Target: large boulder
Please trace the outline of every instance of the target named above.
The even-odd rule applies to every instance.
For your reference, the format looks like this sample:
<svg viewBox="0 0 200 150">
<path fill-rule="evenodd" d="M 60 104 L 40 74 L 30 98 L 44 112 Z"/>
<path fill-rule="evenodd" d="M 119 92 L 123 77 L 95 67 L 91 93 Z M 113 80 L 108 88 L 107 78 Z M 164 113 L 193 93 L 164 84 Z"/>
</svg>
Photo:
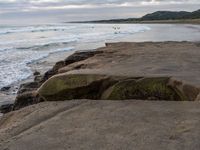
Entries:
<svg viewBox="0 0 200 150">
<path fill-rule="evenodd" d="M 53 67 L 53 68 L 44 73 L 43 78 L 42 76 L 41 82 L 44 82 L 54 75 L 57 74 L 58 69 L 59 69 L 65 66 L 65 62 L 64 61 L 60 61 L 56 63 Z"/>
<path fill-rule="evenodd" d="M 4 104 L 0 106 L 0 113 L 7 113 L 11 111 L 12 111 L 13 107 L 13 103 L 6 103 L 8 104 Z"/>
<path fill-rule="evenodd" d="M 16 98 L 15 102 L 13 106 L 13 110 L 17 110 L 27 106 L 35 104 L 43 101 L 38 95 L 36 91 L 33 91 L 29 92 L 25 92 L 21 94 L 19 94 Z"/>
<path fill-rule="evenodd" d="M 26 82 L 28 83 L 21 84 L 18 91 L 18 95 L 22 94 L 22 93 L 34 91 L 40 87 L 40 83 L 36 82 Z"/>
<path fill-rule="evenodd" d="M 144 100 L 178 100 L 176 101 L 182 100 L 178 93 L 169 86 L 168 85 L 169 78 L 165 77 L 160 77 L 156 78 L 150 78 L 132 79 L 121 81 L 108 89 L 109 90 L 106 90 L 102 97 L 102 99 L 113 100 L 135 99 Z"/>
<path fill-rule="evenodd" d="M 114 76 L 95 74 L 75 74 L 64 73 L 62 74 L 55 75 L 49 79 L 44 83 L 36 90 L 29 90 L 19 93 L 17 97 L 12 110 L 15 110 L 34 104 L 44 101 L 60 101 L 78 99 L 106 100 L 126 100 L 130 99 L 135 100 L 159 100 L 182 101 L 199 100 L 200 95 L 197 88 L 196 90 L 188 85 L 177 81 L 172 83 L 172 79 L 168 77 L 140 77 L 118 76 Z M 27 87 L 36 87 L 31 84 Z M 5 110 L 7 111 L 7 105 Z M 180 85 L 184 85 L 183 87 Z"/>
<path fill-rule="evenodd" d="M 48 80 L 38 89 L 38 93 L 40 97 L 47 101 L 59 101 L 75 99 L 100 99 L 101 95 L 107 88 L 111 86 L 118 81 L 117 76 L 116 78 L 112 78 L 105 75 L 82 74 L 81 74 L 60 74 L 54 76 Z"/>
</svg>

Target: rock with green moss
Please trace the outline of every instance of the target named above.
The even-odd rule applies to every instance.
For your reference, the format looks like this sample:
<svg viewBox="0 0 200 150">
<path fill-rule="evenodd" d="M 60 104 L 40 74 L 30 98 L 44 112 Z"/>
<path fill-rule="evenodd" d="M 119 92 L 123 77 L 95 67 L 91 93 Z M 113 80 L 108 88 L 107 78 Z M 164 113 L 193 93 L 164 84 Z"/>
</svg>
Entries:
<svg viewBox="0 0 200 150">
<path fill-rule="evenodd" d="M 157 78 L 144 78 L 136 80 L 134 79 L 130 79 L 122 81 L 109 88 L 110 89 L 106 90 L 102 96 L 102 99 L 113 100 L 135 99 L 146 100 L 182 100 L 178 93 L 169 86 L 167 85 L 169 80 L 169 78 L 165 77 L 159 77 Z"/>
<path fill-rule="evenodd" d="M 38 93 L 41 98 L 47 101 L 59 101 L 77 99 L 87 99 L 102 100 L 100 99 L 109 100 L 125 100 L 130 99 L 151 100 L 183 100 L 180 93 L 175 90 L 170 86 L 168 85 L 169 79 L 168 77 L 140 78 L 128 77 L 108 76 L 104 75 L 84 74 L 69 74 L 60 74 L 52 77 L 39 88 Z"/>
<path fill-rule="evenodd" d="M 75 99 L 100 99 L 102 92 L 111 86 L 118 81 L 117 79 L 109 77 L 105 75 L 96 75 L 88 74 L 90 75 L 84 74 L 60 74 L 55 76 L 51 78 L 40 87 L 38 91 L 39 96 L 43 98 L 44 100 L 49 101 L 59 101 Z"/>
<path fill-rule="evenodd" d="M 53 76 L 49 79 L 36 91 L 27 91 L 20 94 L 17 97 L 12 110 L 16 110 L 26 106 L 38 103 L 44 101 L 60 101 L 78 99 L 106 100 L 126 100 L 130 99 L 135 100 L 167 100 L 176 101 L 199 100 L 200 98 L 199 89 L 190 86 L 186 84 L 184 84 L 180 81 L 174 80 L 168 77 L 138 77 L 118 76 L 114 76 L 95 74 L 72 74 L 64 73 Z"/>
</svg>

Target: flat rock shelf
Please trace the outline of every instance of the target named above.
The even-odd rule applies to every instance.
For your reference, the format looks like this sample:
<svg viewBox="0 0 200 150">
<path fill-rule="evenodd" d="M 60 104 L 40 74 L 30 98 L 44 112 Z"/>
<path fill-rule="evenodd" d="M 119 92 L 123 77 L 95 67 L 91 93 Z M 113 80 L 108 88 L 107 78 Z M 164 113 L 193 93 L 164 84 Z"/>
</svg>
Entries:
<svg viewBox="0 0 200 150">
<path fill-rule="evenodd" d="M 136 149 L 174 149 L 179 150 L 198 149 L 200 137 L 199 130 L 200 121 L 199 117 L 200 113 L 200 50 L 200 42 L 155 42 L 132 43 L 122 42 L 120 43 L 106 43 L 106 46 L 92 51 L 78 51 L 65 59 L 58 62 L 48 71 L 44 74 L 37 73 L 33 82 L 26 83 L 21 85 L 16 99 L 13 105 L 4 106 L 2 112 L 6 113 L 0 120 L 0 149 L 18 150 L 37 149 L 43 150 L 86 149 L 125 149 L 129 150 Z"/>
</svg>

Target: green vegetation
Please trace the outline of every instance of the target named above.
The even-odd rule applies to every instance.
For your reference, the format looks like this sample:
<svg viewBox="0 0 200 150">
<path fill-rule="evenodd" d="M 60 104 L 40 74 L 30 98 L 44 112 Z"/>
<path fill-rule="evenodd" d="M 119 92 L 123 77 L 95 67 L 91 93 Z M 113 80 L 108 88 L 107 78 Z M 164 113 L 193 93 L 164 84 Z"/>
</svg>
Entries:
<svg viewBox="0 0 200 150">
<path fill-rule="evenodd" d="M 150 100 L 174 100 L 178 101 L 183 100 L 181 94 L 168 85 L 169 78 L 167 77 L 140 78 L 119 77 L 115 76 L 96 75 L 88 74 L 61 74 L 63 75 L 58 75 L 51 78 L 41 87 L 38 91 L 39 96 L 43 98 L 46 101 L 60 101 L 76 99 L 82 99 L 105 100 L 125 100 L 129 99 Z"/>
<path fill-rule="evenodd" d="M 159 11 L 149 14 L 146 15 L 140 18 L 136 18 L 120 19 L 102 20 L 95 21 L 77 22 L 75 23 L 152 23 L 188 23 L 200 23 L 200 9 L 198 10 L 193 12 L 179 11 L 181 12 L 169 11 Z"/>
<path fill-rule="evenodd" d="M 130 99 L 149 100 L 182 100 L 175 90 L 168 86 L 167 85 L 169 78 L 161 77 L 163 78 L 145 78 L 138 80 L 130 80 L 122 81 L 119 83 L 113 86 L 112 88 L 108 89 L 105 99 L 112 100 Z"/>
</svg>

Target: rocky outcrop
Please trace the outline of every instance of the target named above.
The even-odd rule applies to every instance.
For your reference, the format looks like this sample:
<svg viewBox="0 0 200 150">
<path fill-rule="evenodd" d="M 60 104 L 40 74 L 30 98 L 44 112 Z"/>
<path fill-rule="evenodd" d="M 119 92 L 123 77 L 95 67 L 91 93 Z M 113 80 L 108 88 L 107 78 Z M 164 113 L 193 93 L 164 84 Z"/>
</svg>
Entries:
<svg viewBox="0 0 200 150">
<path fill-rule="evenodd" d="M 84 51 L 76 52 L 70 56 L 65 59 L 64 61 L 60 61 L 56 63 L 54 67 L 45 73 L 43 77 L 41 82 L 44 82 L 51 77 L 56 74 L 57 74 L 59 69 L 63 67 L 71 64 L 77 62 L 85 60 L 98 54 L 103 53 L 103 51 L 96 51 L 92 50 L 94 51 Z"/>
<path fill-rule="evenodd" d="M 0 106 L 0 113 L 7 113 L 13 110 L 13 104 L 11 103 L 7 103 L 9 104 L 4 104 Z"/>
<path fill-rule="evenodd" d="M 38 91 L 39 96 L 43 98 L 46 101 L 59 101 L 75 99 L 87 99 L 102 100 L 100 99 L 109 100 L 125 100 L 130 99 L 151 100 L 172 100 L 177 101 L 184 100 L 181 91 L 178 91 L 168 84 L 170 78 L 166 77 L 159 77 L 147 78 L 149 77 L 144 78 L 117 76 L 98 75 L 90 74 L 68 74 L 66 73 L 64 74 L 57 75 L 51 78 L 40 87 Z"/>
<path fill-rule="evenodd" d="M 14 104 L 12 110 L 17 110 L 27 106 L 35 104 L 44 101 L 39 97 L 38 96 L 38 95 L 36 91 L 31 91 L 29 92 L 25 92 L 21 94 L 20 94 L 17 96 Z"/>
<path fill-rule="evenodd" d="M 65 59 L 64 63 L 65 61 L 65 65 L 67 65 L 77 62 L 85 60 L 98 54 L 100 54 L 104 52 L 102 51 L 96 51 L 92 50 L 94 51 L 83 51 L 77 52 L 70 56 L 66 59 Z"/>
<path fill-rule="evenodd" d="M 57 74 L 58 69 L 64 67 L 65 66 L 65 62 L 64 61 L 60 61 L 58 62 L 54 65 L 52 69 L 48 70 L 44 75 L 41 80 L 42 84 L 44 82 L 54 75 Z"/>
<path fill-rule="evenodd" d="M 4 92 L 9 91 L 11 87 L 9 86 L 5 86 L 7 87 L 2 87 L 0 90 L 0 91 Z"/>
<path fill-rule="evenodd" d="M 134 146 L 138 149 L 149 149 L 149 142 L 151 149 L 168 149 L 176 147 L 176 149 L 198 149 L 200 136 L 200 128 L 199 124 L 200 106 L 199 102 L 200 98 L 200 81 L 199 79 L 200 69 L 199 55 L 200 57 L 199 44 L 188 42 L 174 42 L 154 43 L 150 42 L 148 43 L 125 43 L 109 44 L 104 48 L 99 49 L 105 52 L 99 54 L 100 52 L 77 54 L 57 63 L 52 70 L 52 74 L 47 73 L 45 78 L 36 72 L 34 82 L 23 84 L 20 88 L 14 105 L 4 105 L 0 110 L 5 113 L 11 110 L 16 110 L 2 116 L 0 120 L 0 149 L 5 150 L 25 150 L 46 149 L 50 150 L 59 149 L 117 149 L 119 148 L 132 150 Z"/>
<path fill-rule="evenodd" d="M 2 106 L 2 112 L 8 112 L 11 110 L 17 110 L 24 107 L 44 101 L 41 96 L 40 98 L 37 93 L 37 89 L 47 80 L 51 77 L 57 74 L 59 69 L 70 64 L 84 60 L 97 54 L 99 54 L 103 52 L 101 51 L 83 51 L 81 52 L 77 52 L 67 58 L 63 61 L 60 61 L 56 63 L 52 69 L 48 71 L 43 75 L 42 75 L 37 71 L 36 71 L 33 73 L 34 77 L 34 81 L 32 82 L 25 83 L 20 85 L 14 105 L 13 104 L 8 106 L 9 105 Z M 88 96 L 88 98 L 90 97 L 92 96 Z M 75 98 L 75 95 L 74 96 Z"/>
<path fill-rule="evenodd" d="M 81 74 L 60 74 L 55 76 L 54 76 L 47 81 L 38 89 L 38 93 L 40 97 L 41 97 L 46 101 L 59 101 L 75 99 L 100 99 L 102 92 L 110 86 L 117 82 L 118 82 L 118 77 L 110 77 L 105 75 Z"/>
<path fill-rule="evenodd" d="M 178 101 L 183 100 L 179 95 L 172 87 L 168 86 L 168 84 L 169 78 L 165 77 L 164 77 L 156 78 L 150 78 L 132 79 L 121 81 L 108 89 L 104 94 L 102 98 L 104 99 L 111 100 L 124 100 L 131 99 L 150 100 L 174 100 Z"/>
<path fill-rule="evenodd" d="M 109 100 L 125 100 L 129 99 L 150 100 L 190 101 L 200 100 L 200 90 L 199 86 L 200 82 L 199 77 L 199 47 L 197 43 L 187 42 L 159 42 L 155 43 L 151 42 L 139 43 L 122 43 L 107 43 L 106 47 L 100 48 L 95 51 L 91 51 L 77 52 L 62 61 L 57 62 L 51 70 L 42 75 L 36 72 L 34 82 L 24 84 L 20 87 L 16 101 L 13 107 L 14 110 L 43 101 L 60 101 L 76 99 Z M 189 58 L 193 57 L 192 62 Z M 191 52 L 187 50 L 191 48 Z"/>
<path fill-rule="evenodd" d="M 140 77 L 118 76 L 114 76 L 95 74 L 72 74 L 64 73 L 62 74 L 58 74 L 54 76 L 49 79 L 36 90 L 25 91 L 19 94 L 16 99 L 16 100 L 12 110 L 16 110 L 24 107 L 30 105 L 45 101 L 62 101 L 76 99 L 81 99 L 104 100 L 126 100 L 131 99 L 138 100 L 157 100 L 180 101 L 186 101 L 193 100 L 193 101 L 197 99 L 197 94 L 190 97 L 186 97 L 193 94 L 189 90 L 187 91 L 177 87 L 177 82 L 172 82 L 172 79 L 169 77 Z M 192 97 L 194 99 L 188 99 Z"/>
<path fill-rule="evenodd" d="M 29 82 L 27 83 L 21 84 L 19 90 L 18 91 L 18 95 L 22 94 L 22 93 L 34 91 L 40 87 L 40 83 L 36 82 Z"/>
</svg>

